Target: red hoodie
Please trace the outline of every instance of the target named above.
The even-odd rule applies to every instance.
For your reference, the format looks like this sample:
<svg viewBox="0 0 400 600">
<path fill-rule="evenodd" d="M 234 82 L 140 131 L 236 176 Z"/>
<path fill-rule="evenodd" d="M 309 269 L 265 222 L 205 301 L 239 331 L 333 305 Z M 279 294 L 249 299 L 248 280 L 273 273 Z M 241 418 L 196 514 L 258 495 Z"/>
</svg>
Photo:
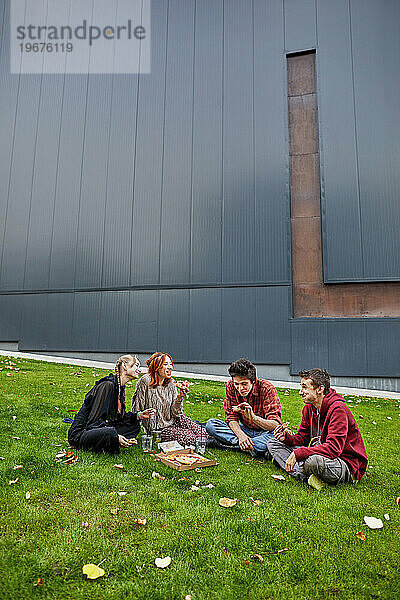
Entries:
<svg viewBox="0 0 400 600">
<path fill-rule="evenodd" d="M 335 390 L 331 388 L 330 392 L 324 396 L 320 412 L 311 404 L 306 404 L 303 409 L 301 425 L 297 434 L 286 434 L 285 443 L 291 446 L 301 446 L 294 450 L 297 461 L 303 461 L 310 456 L 316 454 L 322 455 L 333 460 L 339 457 L 345 461 L 355 479 L 360 480 L 366 470 L 367 462 L 366 450 L 356 422 L 350 410 L 345 403 L 344 398 L 337 394 Z M 321 435 L 320 443 L 311 447 L 307 447 L 313 437 Z"/>
</svg>

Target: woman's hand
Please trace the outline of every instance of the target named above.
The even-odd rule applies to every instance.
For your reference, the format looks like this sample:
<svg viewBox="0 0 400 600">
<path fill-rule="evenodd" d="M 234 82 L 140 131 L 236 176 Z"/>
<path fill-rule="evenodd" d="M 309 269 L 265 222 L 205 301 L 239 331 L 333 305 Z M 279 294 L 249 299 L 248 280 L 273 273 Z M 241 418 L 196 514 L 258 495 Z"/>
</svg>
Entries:
<svg viewBox="0 0 400 600">
<path fill-rule="evenodd" d="M 189 381 L 176 381 L 175 384 L 179 391 L 178 395 L 178 399 L 182 401 L 182 398 L 188 394 L 190 385 L 191 385 Z"/>
<path fill-rule="evenodd" d="M 134 439 L 128 439 L 121 435 L 118 436 L 119 445 L 123 447 L 129 447 L 132 445 L 133 445 L 137 444 L 137 440 L 133 438 Z"/>
<path fill-rule="evenodd" d="M 145 410 L 137 413 L 137 416 L 139 420 L 145 419 L 149 419 L 155 416 L 156 412 L 157 411 L 153 408 L 149 408 Z"/>
</svg>

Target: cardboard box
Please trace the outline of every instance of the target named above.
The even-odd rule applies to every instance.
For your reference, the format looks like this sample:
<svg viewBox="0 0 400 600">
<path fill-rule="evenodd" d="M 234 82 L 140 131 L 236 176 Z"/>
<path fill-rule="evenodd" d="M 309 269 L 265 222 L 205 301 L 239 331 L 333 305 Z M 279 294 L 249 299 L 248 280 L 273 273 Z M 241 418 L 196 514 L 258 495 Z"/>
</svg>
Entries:
<svg viewBox="0 0 400 600">
<path fill-rule="evenodd" d="M 199 468 L 214 466 L 218 463 L 215 459 L 205 459 L 205 457 L 195 453 L 194 449 L 183 449 L 181 450 L 168 452 L 164 453 L 165 452 L 160 453 L 155 456 L 156 459 L 166 465 L 178 471 L 184 471 Z M 168 458 L 169 455 L 191 455 L 196 457 L 201 460 L 195 462 L 191 465 L 184 465 L 169 459 Z"/>
</svg>

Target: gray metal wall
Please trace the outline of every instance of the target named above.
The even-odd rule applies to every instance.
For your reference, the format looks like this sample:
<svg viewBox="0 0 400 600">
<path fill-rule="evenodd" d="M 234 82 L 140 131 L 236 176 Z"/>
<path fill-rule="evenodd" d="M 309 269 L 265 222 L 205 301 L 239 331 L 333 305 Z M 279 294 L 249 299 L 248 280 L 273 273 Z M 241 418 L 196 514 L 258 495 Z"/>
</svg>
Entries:
<svg viewBox="0 0 400 600">
<path fill-rule="evenodd" d="M 0 340 L 19 340 L 21 349 L 132 351 L 145 352 L 165 348 L 179 361 L 227 362 L 242 354 L 259 363 L 287 364 L 305 349 L 299 336 L 291 346 L 291 264 L 288 175 L 286 52 L 317 48 L 321 146 L 323 154 L 324 266 L 325 281 L 399 278 L 399 207 L 394 204 L 399 178 L 394 165 L 400 154 L 393 121 L 398 115 L 395 46 L 399 38 L 394 26 L 400 3 L 389 0 L 300 0 L 152 0 L 152 67 L 150 75 L 9 75 L 8 2 L 0 2 L 3 19 L 0 60 Z M 362 56 L 363 44 L 373 35 L 367 58 L 375 55 L 367 70 Z M 348 373 L 366 374 L 367 364 L 347 363 Z M 373 129 L 367 113 L 384 101 L 386 110 L 375 110 Z M 370 140 L 381 145 L 376 153 Z M 375 85 L 377 77 L 386 89 Z M 386 153 L 380 153 L 386 137 Z"/>
</svg>

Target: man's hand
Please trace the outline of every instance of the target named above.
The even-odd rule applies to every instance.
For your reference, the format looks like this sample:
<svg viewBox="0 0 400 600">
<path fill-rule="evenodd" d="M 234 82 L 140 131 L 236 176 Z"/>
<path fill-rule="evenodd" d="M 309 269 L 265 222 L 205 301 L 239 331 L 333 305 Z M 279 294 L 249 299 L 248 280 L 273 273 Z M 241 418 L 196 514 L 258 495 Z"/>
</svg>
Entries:
<svg viewBox="0 0 400 600">
<path fill-rule="evenodd" d="M 294 452 L 292 452 L 289 456 L 285 464 L 285 469 L 288 473 L 289 472 L 293 471 L 295 465 L 297 461 L 296 456 Z"/>
<path fill-rule="evenodd" d="M 248 402 L 244 402 L 239 405 L 240 411 L 245 418 L 252 423 L 254 423 L 255 417 L 255 415 L 251 406 Z"/>
<path fill-rule="evenodd" d="M 276 439 L 282 442 L 284 442 L 286 438 L 286 432 L 289 432 L 288 427 L 289 423 L 287 422 L 276 427 L 273 432 Z"/>
<path fill-rule="evenodd" d="M 242 451 L 251 451 L 255 448 L 254 447 L 253 443 L 250 437 L 243 433 L 237 436 L 238 438 L 239 446 Z"/>
<path fill-rule="evenodd" d="M 155 416 L 156 412 L 157 411 L 153 408 L 149 408 L 141 412 L 138 412 L 137 416 L 139 420 L 145 419 L 149 419 Z"/>
</svg>

